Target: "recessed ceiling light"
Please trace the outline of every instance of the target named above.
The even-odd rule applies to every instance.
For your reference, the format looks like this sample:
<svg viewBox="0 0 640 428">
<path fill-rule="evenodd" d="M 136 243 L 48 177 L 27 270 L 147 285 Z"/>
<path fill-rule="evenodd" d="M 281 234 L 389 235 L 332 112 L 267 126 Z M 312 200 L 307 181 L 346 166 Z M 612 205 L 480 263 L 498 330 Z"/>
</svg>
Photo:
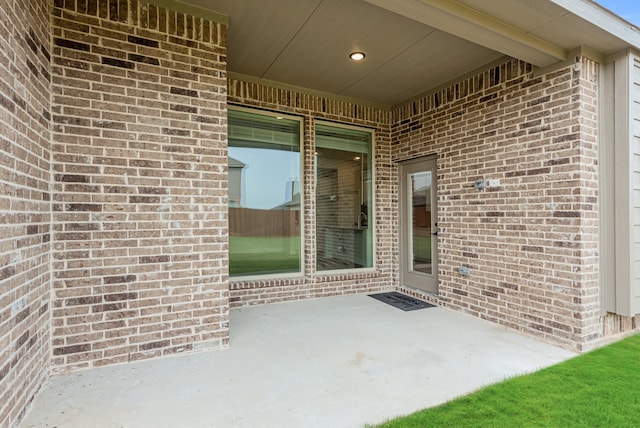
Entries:
<svg viewBox="0 0 640 428">
<path fill-rule="evenodd" d="M 349 55 L 349 56 L 351 60 L 356 61 L 360 61 L 364 59 L 365 58 L 365 54 L 362 52 L 354 52 Z"/>
</svg>

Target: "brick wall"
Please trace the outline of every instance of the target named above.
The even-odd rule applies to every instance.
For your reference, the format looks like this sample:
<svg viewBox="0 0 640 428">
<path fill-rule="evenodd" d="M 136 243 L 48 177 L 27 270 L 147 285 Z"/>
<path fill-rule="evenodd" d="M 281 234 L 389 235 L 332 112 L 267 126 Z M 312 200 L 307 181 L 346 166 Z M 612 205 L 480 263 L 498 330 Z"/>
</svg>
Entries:
<svg viewBox="0 0 640 428">
<path fill-rule="evenodd" d="M 392 139 L 392 160 L 399 161 L 426 154 L 438 155 L 439 304 L 578 350 L 599 337 L 598 262 L 597 134 L 597 64 L 578 56 L 574 65 L 536 78 L 527 64 L 512 60 L 453 86 L 396 109 L 393 116 Z M 475 191 L 476 179 L 500 179 L 500 186 Z M 458 273 L 459 266 L 471 267 L 471 276 L 463 276 Z"/>
<path fill-rule="evenodd" d="M 0 3 L 0 239 L 0 427 L 18 421 L 49 372 L 111 364 L 228 344 L 228 304 L 235 306 L 382 290 L 394 287 L 451 308 L 578 350 L 588 349 L 601 337 L 637 329 L 638 317 L 600 316 L 598 281 L 597 64 L 581 56 L 572 65 L 537 77 L 527 64 L 514 60 L 390 111 L 225 77 L 225 26 L 132 0 L 53 1 L 53 7 L 35 0 L 9 0 Z M 267 280 L 228 281 L 226 116 L 227 84 L 232 103 L 301 116 L 304 120 L 304 268 L 301 276 Z M 375 271 L 348 273 L 316 272 L 314 152 L 314 120 L 327 120 L 375 129 Z M 440 292 L 436 299 L 398 285 L 398 161 L 434 154 L 438 160 Z M 479 191 L 472 184 L 477 179 L 500 179 L 500 185 Z M 471 267 L 471 276 L 460 276 L 459 266 Z"/>
<path fill-rule="evenodd" d="M 372 107 L 359 105 L 345 101 L 328 99 L 306 93 L 230 78 L 228 101 L 250 107 L 296 115 L 304 118 L 303 148 L 304 152 L 303 202 L 304 206 L 304 264 L 303 273 L 296 277 L 234 281 L 229 282 L 231 307 L 337 295 L 370 292 L 391 288 L 397 281 L 397 252 L 395 243 L 397 221 L 391 211 L 394 198 L 392 191 L 396 178 L 392 173 L 389 127 L 390 112 Z M 375 201 L 376 239 L 374 250 L 376 271 L 346 273 L 316 272 L 315 200 L 314 145 L 315 120 L 327 120 L 375 129 L 376 134 L 375 157 L 373 161 L 376 176 Z"/>
<path fill-rule="evenodd" d="M 0 426 L 6 427 L 22 417 L 25 409 L 48 375 L 50 360 L 50 221 L 50 119 L 49 37 L 48 30 L 49 12 L 47 3 L 35 0 L 5 0 L 0 3 Z"/>
<path fill-rule="evenodd" d="M 52 15 L 53 227 L 53 255 L 52 348 L 54 371 L 60 371 L 123 362 L 203 348 L 226 346 L 228 342 L 227 186 L 225 26 L 132 0 L 128 1 L 72 2 L 55 0 Z"/>
</svg>

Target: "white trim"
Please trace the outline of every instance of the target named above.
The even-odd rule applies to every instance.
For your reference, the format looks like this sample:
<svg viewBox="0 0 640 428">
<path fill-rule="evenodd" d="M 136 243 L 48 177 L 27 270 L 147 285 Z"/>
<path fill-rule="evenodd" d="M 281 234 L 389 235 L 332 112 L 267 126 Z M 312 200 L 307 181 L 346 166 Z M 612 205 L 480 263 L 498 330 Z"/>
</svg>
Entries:
<svg viewBox="0 0 640 428">
<path fill-rule="evenodd" d="M 615 82 L 615 63 L 611 62 L 601 65 L 600 71 L 598 112 L 599 118 L 599 130 L 598 134 L 599 148 L 599 212 L 600 218 L 599 227 L 600 299 L 601 315 L 616 311 L 616 230 L 615 217 L 616 213 L 615 206 L 616 198 L 615 173 L 615 131 L 614 127 L 615 107 L 615 98 L 614 94 Z"/>
<path fill-rule="evenodd" d="M 621 310 L 622 299 L 618 295 L 624 283 L 629 284 L 629 248 L 623 244 L 629 241 L 628 235 L 629 231 L 628 225 L 629 217 L 629 197 L 628 193 L 629 185 L 629 174 L 628 143 L 619 135 L 626 126 L 625 113 L 629 115 L 624 102 L 626 98 L 624 91 L 626 78 L 623 64 L 627 58 L 623 57 L 615 61 L 614 74 L 614 120 L 613 124 L 614 132 L 615 158 L 614 162 L 617 167 L 615 171 L 615 187 L 617 191 L 615 203 L 615 252 L 617 256 L 615 261 L 616 277 L 616 298 L 615 302 L 616 312 L 623 314 L 627 311 Z"/>
<path fill-rule="evenodd" d="M 615 313 L 626 316 L 631 315 L 630 293 L 632 282 L 631 274 L 632 266 L 632 252 L 633 248 L 631 236 L 632 230 L 630 222 L 632 217 L 631 206 L 631 162 L 633 154 L 629 142 L 629 135 L 630 99 L 629 95 L 630 81 L 630 62 L 628 55 L 615 60 L 614 74 L 614 119 L 613 117 L 615 152 L 615 199 L 614 203 L 615 219 Z"/>
</svg>

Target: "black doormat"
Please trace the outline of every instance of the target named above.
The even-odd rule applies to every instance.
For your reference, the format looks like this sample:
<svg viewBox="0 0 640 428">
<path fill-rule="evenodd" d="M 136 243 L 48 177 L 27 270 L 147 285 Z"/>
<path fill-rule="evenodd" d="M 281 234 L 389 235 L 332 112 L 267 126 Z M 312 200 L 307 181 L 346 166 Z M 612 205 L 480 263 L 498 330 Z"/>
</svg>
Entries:
<svg viewBox="0 0 640 428">
<path fill-rule="evenodd" d="M 404 311 L 410 311 L 427 308 L 436 306 L 417 299 L 398 292 L 384 292 L 386 293 L 371 294 L 369 296 L 400 309 Z"/>
</svg>

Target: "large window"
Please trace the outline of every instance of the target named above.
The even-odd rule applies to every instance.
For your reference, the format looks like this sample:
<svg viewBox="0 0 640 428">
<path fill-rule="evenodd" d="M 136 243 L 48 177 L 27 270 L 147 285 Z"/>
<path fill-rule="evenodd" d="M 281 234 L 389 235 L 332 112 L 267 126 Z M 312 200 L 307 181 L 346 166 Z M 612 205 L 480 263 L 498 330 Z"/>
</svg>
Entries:
<svg viewBox="0 0 640 428">
<path fill-rule="evenodd" d="M 373 262 L 372 175 L 372 134 L 361 130 L 325 124 L 316 124 L 316 270 L 321 271 L 373 267 Z"/>
<path fill-rule="evenodd" d="M 229 266 L 230 276 L 265 275 L 301 272 L 301 194 L 300 120 L 238 110 L 229 110 Z"/>
</svg>

